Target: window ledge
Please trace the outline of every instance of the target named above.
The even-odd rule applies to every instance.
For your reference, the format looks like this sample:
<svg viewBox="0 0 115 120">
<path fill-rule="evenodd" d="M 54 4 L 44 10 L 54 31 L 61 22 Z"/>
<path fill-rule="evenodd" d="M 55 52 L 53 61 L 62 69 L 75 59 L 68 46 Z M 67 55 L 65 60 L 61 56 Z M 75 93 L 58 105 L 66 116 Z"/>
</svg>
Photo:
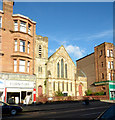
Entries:
<svg viewBox="0 0 115 120">
<path fill-rule="evenodd" d="M 25 32 L 19 31 L 14 31 L 10 30 L 10 32 L 15 33 L 20 33 L 29 35 L 31 37 L 33 36 Z"/>
<path fill-rule="evenodd" d="M 32 59 L 32 57 L 26 54 L 23 55 L 22 53 L 14 53 L 10 56 L 13 57 L 22 57 Z"/>
</svg>

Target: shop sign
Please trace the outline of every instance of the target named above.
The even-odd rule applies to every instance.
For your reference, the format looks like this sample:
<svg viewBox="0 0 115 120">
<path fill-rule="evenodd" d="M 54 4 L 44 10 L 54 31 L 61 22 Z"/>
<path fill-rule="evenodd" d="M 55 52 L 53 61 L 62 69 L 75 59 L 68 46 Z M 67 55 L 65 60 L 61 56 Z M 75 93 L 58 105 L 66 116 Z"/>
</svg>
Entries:
<svg viewBox="0 0 115 120">
<path fill-rule="evenodd" d="M 0 80 L 0 88 L 4 88 L 4 81 L 2 80 Z"/>
<path fill-rule="evenodd" d="M 7 80 L 6 83 L 6 87 L 10 87 L 23 88 L 34 88 L 34 82 L 32 81 L 24 81 L 20 80 L 22 81 L 11 80 Z"/>
</svg>

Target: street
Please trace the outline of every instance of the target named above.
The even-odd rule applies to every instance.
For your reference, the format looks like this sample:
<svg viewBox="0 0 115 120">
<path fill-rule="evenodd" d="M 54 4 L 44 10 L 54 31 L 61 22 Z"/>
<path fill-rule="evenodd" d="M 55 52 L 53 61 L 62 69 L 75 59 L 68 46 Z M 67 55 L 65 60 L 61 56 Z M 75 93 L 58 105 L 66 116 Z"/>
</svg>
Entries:
<svg viewBox="0 0 115 120">
<path fill-rule="evenodd" d="M 41 111 L 43 110 L 39 111 L 41 110 L 34 112 L 36 111 L 30 112 L 23 112 L 15 116 L 7 116 L 3 117 L 3 120 L 18 120 L 16 119 L 21 120 L 21 119 L 28 120 L 33 120 L 31 119 L 35 120 L 40 119 L 38 120 L 46 119 L 50 120 L 63 119 L 73 119 L 77 120 L 75 119 L 81 120 L 81 119 L 85 120 L 83 119 L 93 120 L 101 113 L 112 105 L 112 103 L 106 103 L 97 101 L 95 102 L 90 102 L 90 104 L 88 105 L 83 105 L 82 102 L 76 103 L 65 103 L 57 105 L 45 105 L 43 106 L 49 107 L 46 111 Z M 50 106 L 53 108 L 55 109 L 52 109 L 49 108 L 51 107 Z M 58 106 L 58 109 L 56 109 L 57 107 L 55 106 Z M 59 108 L 60 105 L 60 110 Z"/>
</svg>

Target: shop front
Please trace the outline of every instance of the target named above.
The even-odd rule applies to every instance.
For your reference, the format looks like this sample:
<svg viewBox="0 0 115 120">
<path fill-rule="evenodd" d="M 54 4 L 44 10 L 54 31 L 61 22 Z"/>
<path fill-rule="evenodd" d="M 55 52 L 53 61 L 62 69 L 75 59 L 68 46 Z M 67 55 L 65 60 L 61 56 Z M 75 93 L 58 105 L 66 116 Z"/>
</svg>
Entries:
<svg viewBox="0 0 115 120">
<path fill-rule="evenodd" d="M 4 81 L 2 80 L 0 80 L 0 101 L 4 101 L 4 94 L 3 96 L 4 92 Z"/>
<path fill-rule="evenodd" d="M 109 94 L 110 100 L 115 100 L 115 81 L 110 81 L 109 84 Z"/>
<path fill-rule="evenodd" d="M 31 104 L 33 101 L 33 91 L 35 86 L 35 82 L 34 81 L 30 81 L 16 80 L 6 80 L 5 89 L 6 87 L 6 94 L 7 92 L 6 97 L 6 102 L 12 104 L 10 103 L 14 104 L 12 103 L 17 104 L 21 103 L 26 104 Z"/>
</svg>

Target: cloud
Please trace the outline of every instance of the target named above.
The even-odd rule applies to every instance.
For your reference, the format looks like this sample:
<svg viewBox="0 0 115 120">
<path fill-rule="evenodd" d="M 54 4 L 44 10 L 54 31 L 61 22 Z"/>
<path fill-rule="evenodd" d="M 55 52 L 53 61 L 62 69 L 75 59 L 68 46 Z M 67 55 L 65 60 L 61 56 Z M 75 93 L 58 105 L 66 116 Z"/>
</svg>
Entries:
<svg viewBox="0 0 115 120">
<path fill-rule="evenodd" d="M 49 52 L 51 54 L 52 54 L 56 51 L 51 49 L 50 49 Z"/>
<path fill-rule="evenodd" d="M 66 46 L 65 47 L 65 48 L 70 55 L 77 59 L 78 59 L 82 57 L 84 56 L 82 55 L 86 52 L 82 49 L 79 48 L 81 47 L 70 45 Z"/>
<path fill-rule="evenodd" d="M 112 30 L 108 30 L 106 31 L 105 31 L 98 33 L 92 35 L 87 38 L 89 39 L 95 39 L 99 38 L 112 36 L 113 32 Z"/>
</svg>

